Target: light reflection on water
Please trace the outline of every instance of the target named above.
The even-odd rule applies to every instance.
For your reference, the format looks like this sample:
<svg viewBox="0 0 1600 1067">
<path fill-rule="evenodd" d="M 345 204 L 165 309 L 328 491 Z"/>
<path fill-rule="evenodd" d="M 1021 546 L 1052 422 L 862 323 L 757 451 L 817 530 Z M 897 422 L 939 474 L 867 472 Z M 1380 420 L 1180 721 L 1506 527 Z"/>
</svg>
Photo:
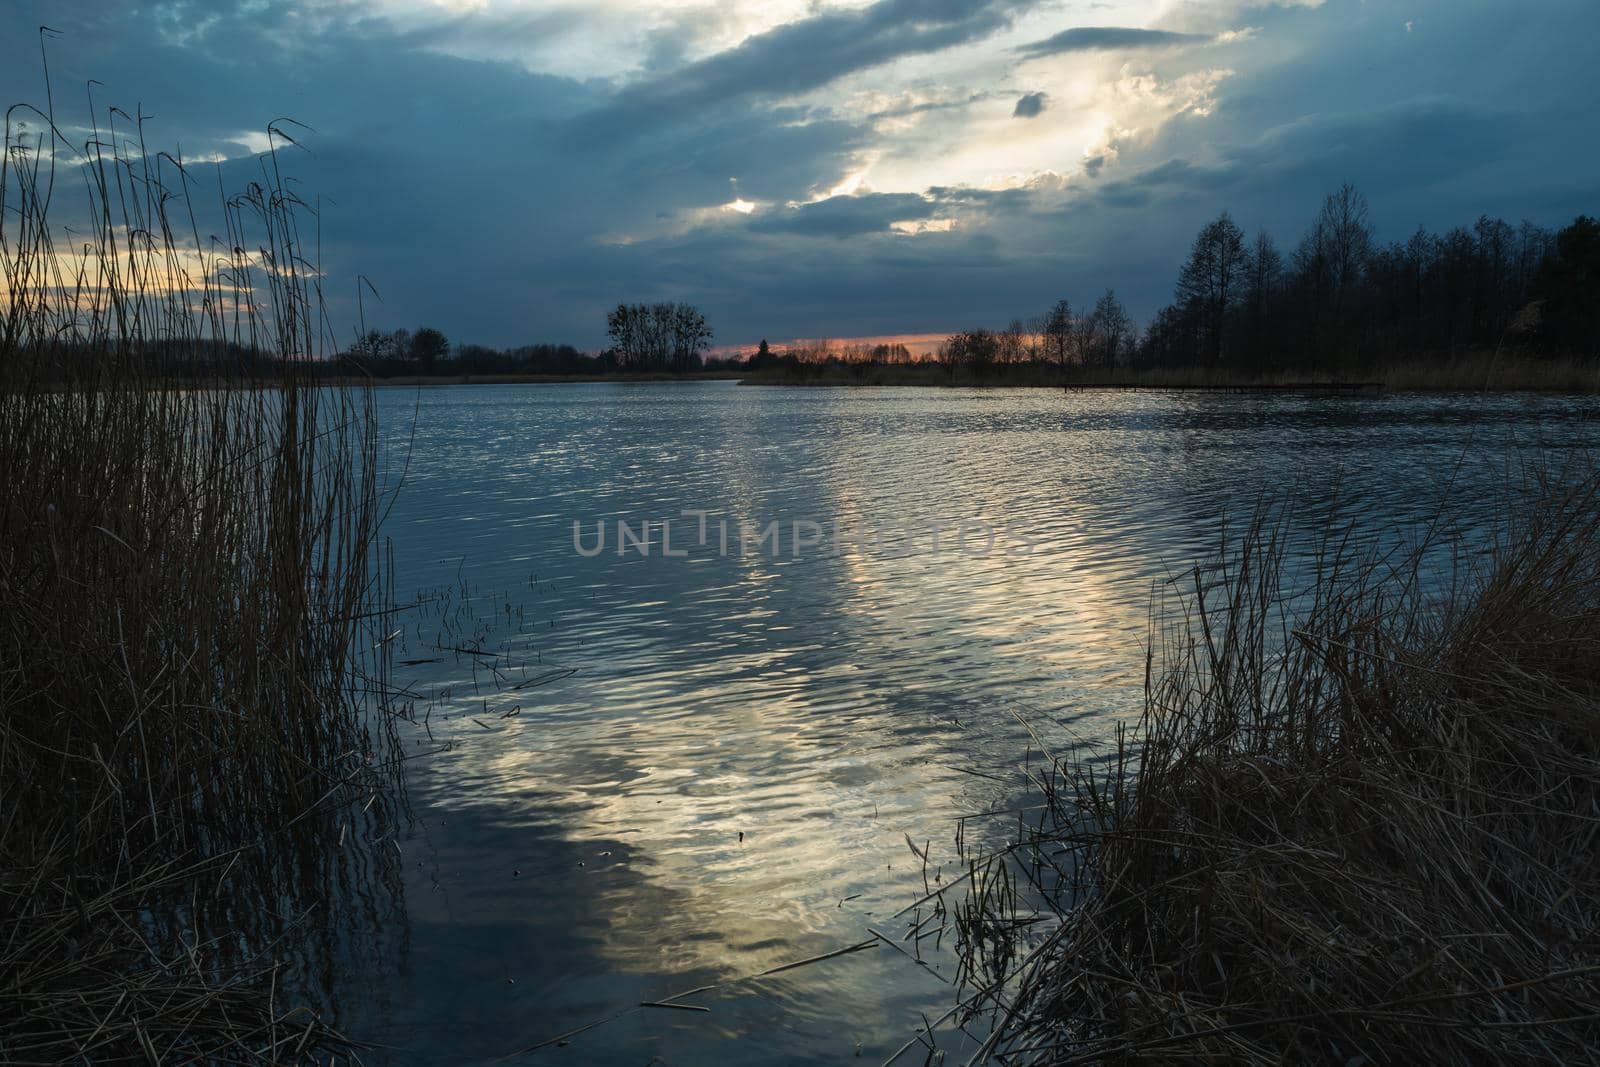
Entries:
<svg viewBox="0 0 1600 1067">
<path fill-rule="evenodd" d="M 496 684 L 465 655 L 399 669 L 417 693 L 449 692 L 430 725 L 410 778 L 419 824 L 402 842 L 409 875 L 403 949 L 356 962 L 339 998 L 346 1028 L 390 1047 L 395 1062 L 486 1061 L 634 1004 L 858 942 L 922 892 L 924 873 L 905 840 L 931 841 L 934 863 L 951 861 L 956 816 L 1014 803 L 1028 741 L 1015 715 L 1093 740 L 1138 709 L 1150 590 L 1215 547 L 1223 514 L 1243 518 L 1261 493 L 1292 493 L 1299 533 L 1311 540 L 1333 502 L 1373 532 L 1424 522 L 1447 500 L 1467 527 L 1491 517 L 1508 464 L 1593 443 L 1600 404 L 1572 398 L 1364 397 L 1022 391 L 761 389 L 711 383 L 448 388 L 382 393 L 387 432 L 399 448 L 416 429 L 407 482 L 390 519 L 400 590 L 467 586 L 494 631 L 485 640 L 530 667 Z M 818 1062 L 881 1061 L 948 1001 L 936 977 L 904 956 L 878 949 L 697 998 L 710 1014 L 644 1009 L 528 1057 L 530 1063 Z M 695 547 L 687 560 L 573 551 L 572 521 L 657 520 L 697 508 L 756 524 L 794 519 L 1017 524 L 1040 541 L 1033 554 L 726 556 Z M 555 681 L 507 694 L 506 684 L 547 673 Z M 429 658 L 415 631 L 399 658 Z"/>
</svg>

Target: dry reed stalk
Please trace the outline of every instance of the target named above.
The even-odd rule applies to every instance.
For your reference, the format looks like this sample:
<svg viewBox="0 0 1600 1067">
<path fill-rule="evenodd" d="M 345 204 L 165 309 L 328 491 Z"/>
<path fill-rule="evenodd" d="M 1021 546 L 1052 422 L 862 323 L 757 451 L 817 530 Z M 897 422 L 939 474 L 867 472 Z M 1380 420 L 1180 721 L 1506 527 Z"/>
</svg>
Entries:
<svg viewBox="0 0 1600 1067">
<path fill-rule="evenodd" d="M 1023 946 L 997 932 L 1021 910 L 1025 892 L 982 893 L 997 882 L 1003 860 L 976 864 L 962 919 L 973 1011 L 992 1011 L 997 1030 L 975 1060 L 1051 1064 L 1152 1061 L 1274 1063 L 1593 1061 L 1600 1044 L 1600 477 L 1592 471 L 1544 482 L 1532 503 L 1513 512 L 1486 558 L 1461 563 L 1448 581 L 1428 572 L 1420 549 L 1402 559 L 1366 554 L 1329 537 L 1310 591 L 1287 589 L 1281 529 L 1264 514 L 1215 568 L 1197 568 L 1180 603 L 1154 617 L 1146 712 L 1106 761 L 1059 762 L 1041 777 L 1047 814 L 1026 828 L 1018 869 L 1058 922 L 1023 965 L 1007 972 Z"/>
<path fill-rule="evenodd" d="M 315 1003 L 313 960 L 334 950 L 337 912 L 398 888 L 389 850 L 361 847 L 394 820 L 393 736 L 384 683 L 388 655 L 369 636 L 386 626 L 391 598 L 375 549 L 383 504 L 373 403 L 366 390 L 312 385 L 306 363 L 329 350 L 318 267 L 301 231 L 311 213 L 278 169 L 285 124 L 274 124 L 259 179 L 211 209 L 219 239 L 201 240 L 200 174 L 146 145 L 143 120 L 113 108 L 92 115 L 88 140 L 71 145 L 50 108 L 8 111 L 0 176 L 0 486 L 0 1057 L 10 1061 L 296 1060 L 349 1048 L 299 997 Z M 69 209 L 71 229 L 51 217 Z"/>
</svg>

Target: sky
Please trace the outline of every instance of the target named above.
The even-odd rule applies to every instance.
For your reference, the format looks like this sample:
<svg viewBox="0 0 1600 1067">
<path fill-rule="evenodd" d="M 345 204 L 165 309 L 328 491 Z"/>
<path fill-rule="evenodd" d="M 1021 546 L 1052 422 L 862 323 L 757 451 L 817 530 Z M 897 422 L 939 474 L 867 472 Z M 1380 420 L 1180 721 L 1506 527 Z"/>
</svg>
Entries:
<svg viewBox="0 0 1600 1067">
<path fill-rule="evenodd" d="M 0 101 L 44 102 L 36 25 L 61 31 L 47 46 L 56 108 L 87 125 L 87 79 L 99 106 L 143 107 L 151 140 L 218 164 L 230 189 L 257 173 L 266 124 L 285 116 L 311 127 L 285 162 L 321 200 L 323 256 L 336 321 L 353 323 L 357 275 L 369 278 L 383 302 L 365 301 L 368 325 L 441 328 L 452 340 L 505 346 L 546 340 L 601 347 L 606 309 L 621 301 L 685 300 L 703 309 L 721 346 L 782 339 L 935 335 L 1039 315 L 1061 296 L 1083 306 L 1111 286 L 1141 323 L 1166 301 L 1194 231 L 1220 211 L 1292 248 L 1329 190 L 1348 180 L 1365 192 L 1381 239 L 1469 223 L 1483 213 L 1553 225 L 1599 210 L 1600 5 L 1591 0 L 1108 0 L 165 0 L 1 0 Z"/>
</svg>

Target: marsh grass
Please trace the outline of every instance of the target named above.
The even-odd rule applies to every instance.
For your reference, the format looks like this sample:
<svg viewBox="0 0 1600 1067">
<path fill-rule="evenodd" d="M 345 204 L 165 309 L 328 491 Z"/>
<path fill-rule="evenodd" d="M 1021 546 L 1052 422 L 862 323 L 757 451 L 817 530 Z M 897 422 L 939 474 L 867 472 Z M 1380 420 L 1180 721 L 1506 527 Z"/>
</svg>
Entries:
<svg viewBox="0 0 1600 1067">
<path fill-rule="evenodd" d="M 1153 615 L 1145 713 L 1101 758 L 1053 758 L 1031 772 L 1044 806 L 1006 850 L 972 866 L 952 910 L 963 944 L 968 1015 L 989 1013 L 995 1027 L 973 1061 L 1056 1064 L 1149 1061 L 1260 1063 L 1592 1061 L 1600 1034 L 1600 598 L 1600 477 L 1589 470 L 1541 480 L 1530 504 L 1513 510 L 1488 550 L 1441 569 L 1425 546 L 1384 556 L 1329 535 L 1305 588 L 1290 585 L 1281 515 L 1267 509 L 1211 566 L 1196 568 Z"/>
<path fill-rule="evenodd" d="M 302 235 L 316 217 L 279 170 L 287 123 L 274 124 L 257 180 L 203 208 L 207 175 L 145 144 L 144 122 L 113 107 L 91 115 L 88 139 L 72 144 L 49 107 L 8 111 L 0 173 L 0 485 L 0 1057 L 10 1062 L 248 1060 L 281 1062 L 349 1051 L 308 994 L 336 946 L 341 910 L 370 921 L 397 886 L 393 845 L 397 769 L 386 681 L 390 595 L 376 540 L 384 503 L 372 399 L 364 389 L 313 386 L 303 367 L 329 346 L 313 240 Z M 198 365 L 208 372 L 204 386 L 173 386 Z"/>
</svg>

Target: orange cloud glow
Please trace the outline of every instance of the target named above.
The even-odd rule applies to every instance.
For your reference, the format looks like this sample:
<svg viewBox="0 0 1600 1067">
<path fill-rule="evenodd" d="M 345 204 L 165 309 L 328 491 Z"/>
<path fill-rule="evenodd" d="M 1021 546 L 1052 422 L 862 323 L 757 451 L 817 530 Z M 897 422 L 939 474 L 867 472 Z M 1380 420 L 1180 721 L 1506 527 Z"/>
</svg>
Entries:
<svg viewBox="0 0 1600 1067">
<path fill-rule="evenodd" d="M 814 350 L 821 347 L 840 351 L 884 345 L 904 344 L 914 359 L 930 358 L 936 354 L 938 348 L 948 337 L 949 333 L 903 333 L 900 334 L 818 338 L 767 339 L 771 350 L 780 354 L 792 350 Z M 707 354 L 715 358 L 743 357 L 756 353 L 760 340 L 713 347 Z"/>
</svg>

